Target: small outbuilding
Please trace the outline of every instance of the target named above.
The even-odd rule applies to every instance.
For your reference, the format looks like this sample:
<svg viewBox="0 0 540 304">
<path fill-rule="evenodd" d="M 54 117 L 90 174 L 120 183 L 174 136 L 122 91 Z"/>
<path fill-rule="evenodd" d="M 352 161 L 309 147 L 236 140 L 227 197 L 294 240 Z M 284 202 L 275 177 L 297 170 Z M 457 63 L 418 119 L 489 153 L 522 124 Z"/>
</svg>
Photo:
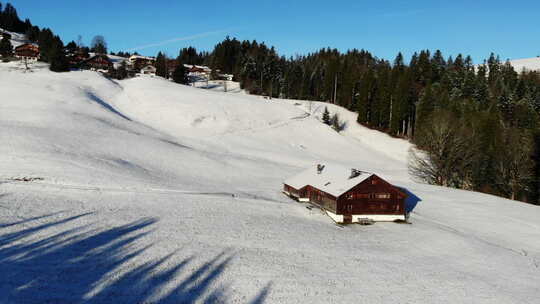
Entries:
<svg viewBox="0 0 540 304">
<path fill-rule="evenodd" d="M 283 193 L 301 202 L 308 202 L 321 207 L 336 223 L 358 223 L 366 220 L 379 221 L 394 221 L 406 219 L 406 213 L 405 202 L 407 195 L 403 190 L 391 184 L 375 174 L 355 169 L 348 168 L 337 165 L 327 165 L 320 164 L 308 169 L 299 174 L 284 181 Z"/>
</svg>

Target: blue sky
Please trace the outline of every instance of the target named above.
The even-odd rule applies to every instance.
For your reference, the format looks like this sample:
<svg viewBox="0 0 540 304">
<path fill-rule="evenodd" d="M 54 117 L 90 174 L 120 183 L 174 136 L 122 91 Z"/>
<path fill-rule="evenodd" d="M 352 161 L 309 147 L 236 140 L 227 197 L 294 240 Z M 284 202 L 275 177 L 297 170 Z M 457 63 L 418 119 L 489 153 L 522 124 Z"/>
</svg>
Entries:
<svg viewBox="0 0 540 304">
<path fill-rule="evenodd" d="M 335 0 L 331 1 L 308 0 L 270 1 L 265 0 L 193 1 L 170 1 L 166 0 L 146 1 L 132 0 L 128 1 L 38 0 L 11 0 L 22 18 L 30 18 L 35 25 L 51 27 L 66 42 L 77 39 L 79 33 L 88 45 L 95 34 L 104 35 L 112 51 L 136 49 L 142 54 L 154 55 L 161 50 L 172 56 L 176 56 L 180 48 L 191 45 L 200 49 L 209 50 L 227 35 L 240 39 L 257 40 L 275 46 L 280 54 L 290 55 L 303 54 L 328 46 L 344 50 L 352 48 L 363 48 L 382 58 L 391 59 L 400 51 L 408 57 L 415 51 L 441 49 L 445 55 L 470 54 L 478 64 L 493 51 L 503 58 L 525 58 L 540 55 L 540 1 L 501 1 L 497 0 L 455 1 L 420 0 L 394 1 Z"/>
</svg>

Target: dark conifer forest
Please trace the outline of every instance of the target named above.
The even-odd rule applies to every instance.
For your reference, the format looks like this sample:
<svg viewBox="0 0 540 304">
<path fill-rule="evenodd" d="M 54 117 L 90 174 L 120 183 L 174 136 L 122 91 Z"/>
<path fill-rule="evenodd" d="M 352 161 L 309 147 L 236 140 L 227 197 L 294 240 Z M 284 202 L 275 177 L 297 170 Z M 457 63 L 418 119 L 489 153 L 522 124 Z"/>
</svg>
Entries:
<svg viewBox="0 0 540 304">
<path fill-rule="evenodd" d="M 290 58 L 279 56 L 274 48 L 260 43 L 227 38 L 205 57 L 204 62 L 214 69 L 233 74 L 245 89 L 251 93 L 292 99 L 315 100 L 336 104 L 358 113 L 358 123 L 411 141 L 426 153 L 410 151 L 410 171 L 417 179 L 429 183 L 483 192 L 539 204 L 540 158 L 540 129 L 539 124 L 540 102 L 540 73 L 515 71 L 512 66 L 492 53 L 485 61 L 475 65 L 469 55 L 446 56 L 440 51 L 421 50 L 407 62 L 400 52 L 393 61 L 383 60 L 364 50 L 353 49 L 343 53 L 335 49 L 326 48 L 314 53 Z"/>
<path fill-rule="evenodd" d="M 227 37 L 210 52 L 198 52 L 193 46 L 180 50 L 177 61 L 184 64 L 204 64 L 221 73 L 233 74 L 243 89 L 253 94 L 292 99 L 312 100 L 332 103 L 358 113 L 357 123 L 412 141 L 422 151 L 410 151 L 410 172 L 416 178 L 427 183 L 483 192 L 540 205 L 540 127 L 539 123 L 540 105 L 540 73 L 515 71 L 509 62 L 502 61 L 492 52 L 484 62 L 474 63 L 470 56 L 459 54 L 453 57 L 439 51 L 422 50 L 407 59 L 399 52 L 392 61 L 380 58 L 363 49 L 352 49 L 343 53 L 337 49 L 325 48 L 313 53 L 292 57 L 280 56 L 274 47 L 255 41 L 241 41 Z M 14 7 L 0 4 L 0 27 L 13 32 L 25 33 L 31 41 L 39 44 L 43 60 L 65 71 L 62 40 L 49 29 L 39 29 L 27 19 L 21 22 Z M 159 74 L 168 75 L 166 59 L 160 52 L 157 66 Z M 177 82 L 184 82 L 184 71 L 178 70 Z"/>
</svg>

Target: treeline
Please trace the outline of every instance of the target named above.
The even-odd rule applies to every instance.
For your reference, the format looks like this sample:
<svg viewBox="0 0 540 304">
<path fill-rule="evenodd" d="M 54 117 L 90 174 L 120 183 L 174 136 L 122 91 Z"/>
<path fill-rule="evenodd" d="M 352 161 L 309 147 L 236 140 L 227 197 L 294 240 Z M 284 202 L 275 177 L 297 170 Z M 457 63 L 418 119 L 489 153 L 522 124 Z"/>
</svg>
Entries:
<svg viewBox="0 0 540 304">
<path fill-rule="evenodd" d="M 199 54 L 198 61 L 222 72 L 234 74 L 242 87 L 252 93 L 284 98 L 316 100 L 334 103 L 358 113 L 358 123 L 410 140 L 425 152 L 421 156 L 413 152 L 410 159 L 411 174 L 429 183 L 484 192 L 540 205 L 539 185 L 540 181 L 540 75 L 536 72 L 516 72 L 508 62 L 503 62 L 493 54 L 482 64 L 475 66 L 470 56 L 445 57 L 440 51 L 431 52 L 427 50 L 415 53 L 407 64 L 401 53 L 391 62 L 378 58 L 366 51 L 353 49 L 344 53 L 327 48 L 311 54 L 289 58 L 279 56 L 274 48 L 255 41 L 240 41 L 226 37 L 210 54 Z"/>
</svg>

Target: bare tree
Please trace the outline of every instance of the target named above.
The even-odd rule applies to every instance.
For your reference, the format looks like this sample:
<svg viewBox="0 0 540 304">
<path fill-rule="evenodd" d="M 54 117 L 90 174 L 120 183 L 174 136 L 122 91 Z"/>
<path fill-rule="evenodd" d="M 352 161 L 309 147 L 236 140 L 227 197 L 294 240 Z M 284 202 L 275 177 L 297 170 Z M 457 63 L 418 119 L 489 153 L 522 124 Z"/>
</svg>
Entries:
<svg viewBox="0 0 540 304">
<path fill-rule="evenodd" d="M 474 161 L 477 150 L 473 134 L 469 134 L 462 128 L 460 124 L 450 112 L 441 112 L 433 116 L 433 117 L 426 129 L 421 133 L 423 146 L 421 150 L 413 148 L 409 151 L 409 173 L 418 180 L 424 182 L 437 185 L 458 187 L 463 188 L 469 181 L 471 167 Z"/>
<path fill-rule="evenodd" d="M 82 35 L 79 34 L 77 37 L 77 47 L 81 48 L 84 47 Z"/>
<path fill-rule="evenodd" d="M 106 54 L 107 52 L 107 44 L 104 37 L 101 35 L 97 35 L 92 39 L 91 48 L 93 52 L 100 54 Z"/>
<path fill-rule="evenodd" d="M 525 131 L 514 128 L 509 128 L 505 130 L 504 143 L 500 150 L 499 156 L 496 162 L 496 179 L 497 183 L 508 196 L 510 199 L 515 200 L 520 191 L 526 190 L 532 178 L 532 169 L 534 164 L 531 157 L 533 146 L 532 136 Z"/>
</svg>

